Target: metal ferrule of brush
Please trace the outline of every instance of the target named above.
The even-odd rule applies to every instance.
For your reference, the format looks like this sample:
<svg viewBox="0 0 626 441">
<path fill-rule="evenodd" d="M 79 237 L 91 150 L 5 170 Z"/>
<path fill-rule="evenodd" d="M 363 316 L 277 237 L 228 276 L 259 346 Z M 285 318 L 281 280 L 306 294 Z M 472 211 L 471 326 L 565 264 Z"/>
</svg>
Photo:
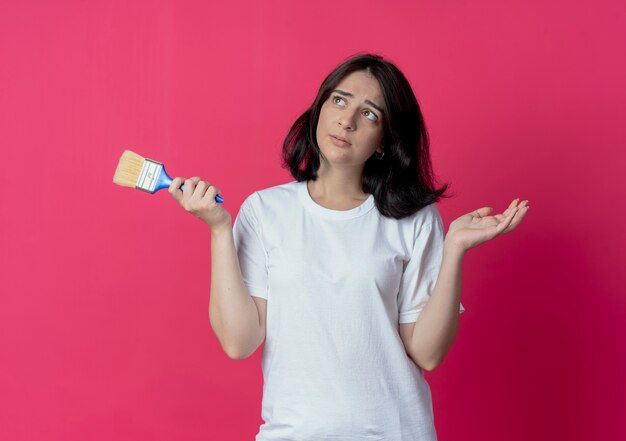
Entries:
<svg viewBox="0 0 626 441">
<path fill-rule="evenodd" d="M 145 158 L 136 184 L 136 188 L 150 193 L 153 193 L 163 187 L 163 175 L 167 176 L 164 171 L 164 168 L 162 163 L 149 159 Z M 169 184 L 165 185 L 169 187 Z"/>
</svg>

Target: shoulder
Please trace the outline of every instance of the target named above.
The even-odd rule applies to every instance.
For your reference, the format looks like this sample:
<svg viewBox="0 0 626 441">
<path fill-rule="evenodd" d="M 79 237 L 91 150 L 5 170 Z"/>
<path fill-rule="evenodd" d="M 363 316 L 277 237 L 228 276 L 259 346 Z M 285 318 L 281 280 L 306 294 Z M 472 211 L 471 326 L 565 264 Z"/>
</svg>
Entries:
<svg viewBox="0 0 626 441">
<path fill-rule="evenodd" d="M 286 198 L 291 197 L 297 194 L 298 186 L 302 184 L 297 181 L 293 181 L 281 184 L 265 188 L 257 191 L 252 194 L 257 196 L 257 198 L 261 200 L 283 199 Z"/>
<path fill-rule="evenodd" d="M 435 203 L 433 203 L 423 207 L 413 214 L 400 220 L 402 224 L 403 235 L 408 243 L 413 247 L 422 242 L 434 236 L 440 236 L 444 230 L 444 225 L 439 211 Z"/>
<path fill-rule="evenodd" d="M 292 181 L 287 183 L 277 185 L 258 190 L 246 197 L 241 205 L 241 209 L 246 210 L 250 210 L 256 213 L 261 213 L 287 206 L 293 201 L 297 200 L 298 192 L 298 187 L 301 183 L 297 181 Z"/>
<path fill-rule="evenodd" d="M 431 204 L 427 206 L 422 208 L 418 213 L 422 212 L 421 213 L 422 219 L 423 224 L 426 225 L 431 224 L 437 222 L 442 223 L 443 221 L 441 215 L 437 206 L 435 203 L 431 203 Z"/>
<path fill-rule="evenodd" d="M 415 237 L 423 228 L 430 228 L 434 226 L 443 226 L 443 220 L 436 204 L 432 203 L 420 209 L 415 213 L 400 220 L 404 227 L 411 230 L 414 234 Z"/>
</svg>

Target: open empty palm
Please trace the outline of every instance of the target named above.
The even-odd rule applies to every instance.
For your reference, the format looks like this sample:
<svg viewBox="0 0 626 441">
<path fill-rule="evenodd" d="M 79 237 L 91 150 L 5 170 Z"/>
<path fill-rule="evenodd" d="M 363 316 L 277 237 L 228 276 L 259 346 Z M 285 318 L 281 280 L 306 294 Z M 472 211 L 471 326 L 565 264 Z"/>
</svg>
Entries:
<svg viewBox="0 0 626 441">
<path fill-rule="evenodd" d="M 465 251 L 489 240 L 501 234 L 513 231 L 521 222 L 529 208 L 527 199 L 518 204 L 518 199 L 515 199 L 503 213 L 494 215 L 490 215 L 493 209 L 490 207 L 483 207 L 462 216 L 455 220 L 450 224 L 446 239 Z"/>
</svg>

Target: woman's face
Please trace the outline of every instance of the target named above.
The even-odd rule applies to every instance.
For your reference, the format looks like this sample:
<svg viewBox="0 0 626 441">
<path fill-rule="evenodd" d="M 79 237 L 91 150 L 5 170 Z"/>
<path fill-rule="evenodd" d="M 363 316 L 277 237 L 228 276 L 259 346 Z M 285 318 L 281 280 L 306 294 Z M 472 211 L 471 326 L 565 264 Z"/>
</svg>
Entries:
<svg viewBox="0 0 626 441">
<path fill-rule="evenodd" d="M 361 166 L 377 151 L 382 152 L 381 144 L 384 131 L 383 117 L 384 102 L 378 81 L 365 71 L 356 71 L 343 78 L 321 107 L 316 133 L 318 146 L 329 163 L 334 165 Z"/>
</svg>

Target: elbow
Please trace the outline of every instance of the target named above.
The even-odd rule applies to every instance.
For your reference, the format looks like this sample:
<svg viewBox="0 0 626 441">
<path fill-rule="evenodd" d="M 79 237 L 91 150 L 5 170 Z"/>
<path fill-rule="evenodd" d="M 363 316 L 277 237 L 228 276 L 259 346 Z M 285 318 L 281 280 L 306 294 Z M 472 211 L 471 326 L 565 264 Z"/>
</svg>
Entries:
<svg viewBox="0 0 626 441">
<path fill-rule="evenodd" d="M 223 347 L 224 351 L 229 358 L 233 360 L 242 360 L 247 358 L 254 354 L 259 346 L 260 345 L 255 345 L 250 348 L 234 347 Z"/>
<path fill-rule="evenodd" d="M 226 337 L 221 333 L 217 332 L 217 327 L 215 326 L 213 321 L 210 321 L 214 332 L 217 337 L 219 343 L 222 350 L 230 359 L 235 360 L 239 360 L 244 359 L 250 356 L 255 350 L 247 350 L 240 345 L 235 342 L 230 340 L 226 341 Z"/>
<path fill-rule="evenodd" d="M 225 349 L 224 351 L 229 358 L 233 360 L 241 360 L 246 358 L 251 354 L 246 354 L 245 352 L 241 351 L 240 351 Z"/>
<path fill-rule="evenodd" d="M 427 361 L 420 359 L 419 359 L 413 355 L 409 355 L 410 358 L 416 366 L 423 370 L 427 371 L 431 371 L 437 368 L 439 363 L 435 363 L 431 361 Z"/>
<path fill-rule="evenodd" d="M 429 371 L 433 371 L 439 367 L 442 364 L 448 353 L 451 345 L 448 345 L 445 350 L 441 351 L 437 353 L 433 354 L 425 360 L 423 360 L 419 365 L 425 370 Z"/>
<path fill-rule="evenodd" d="M 425 370 L 429 372 L 433 371 L 438 367 L 440 363 L 432 363 L 430 364 L 425 364 L 421 366 L 423 370 Z"/>
<path fill-rule="evenodd" d="M 247 355 L 240 353 L 227 353 L 227 356 L 232 360 L 242 360 L 248 357 Z"/>
<path fill-rule="evenodd" d="M 261 344 L 263 340 L 257 332 L 254 336 L 249 336 L 239 337 L 231 335 L 227 336 L 216 333 L 221 347 L 224 353 L 232 360 L 241 360 L 249 357 L 256 352 L 256 351 Z"/>
<path fill-rule="evenodd" d="M 441 363 L 444 360 L 440 359 L 430 359 L 432 360 L 424 361 L 420 362 L 419 365 L 422 369 L 430 372 L 433 371 L 438 368 Z"/>
</svg>

